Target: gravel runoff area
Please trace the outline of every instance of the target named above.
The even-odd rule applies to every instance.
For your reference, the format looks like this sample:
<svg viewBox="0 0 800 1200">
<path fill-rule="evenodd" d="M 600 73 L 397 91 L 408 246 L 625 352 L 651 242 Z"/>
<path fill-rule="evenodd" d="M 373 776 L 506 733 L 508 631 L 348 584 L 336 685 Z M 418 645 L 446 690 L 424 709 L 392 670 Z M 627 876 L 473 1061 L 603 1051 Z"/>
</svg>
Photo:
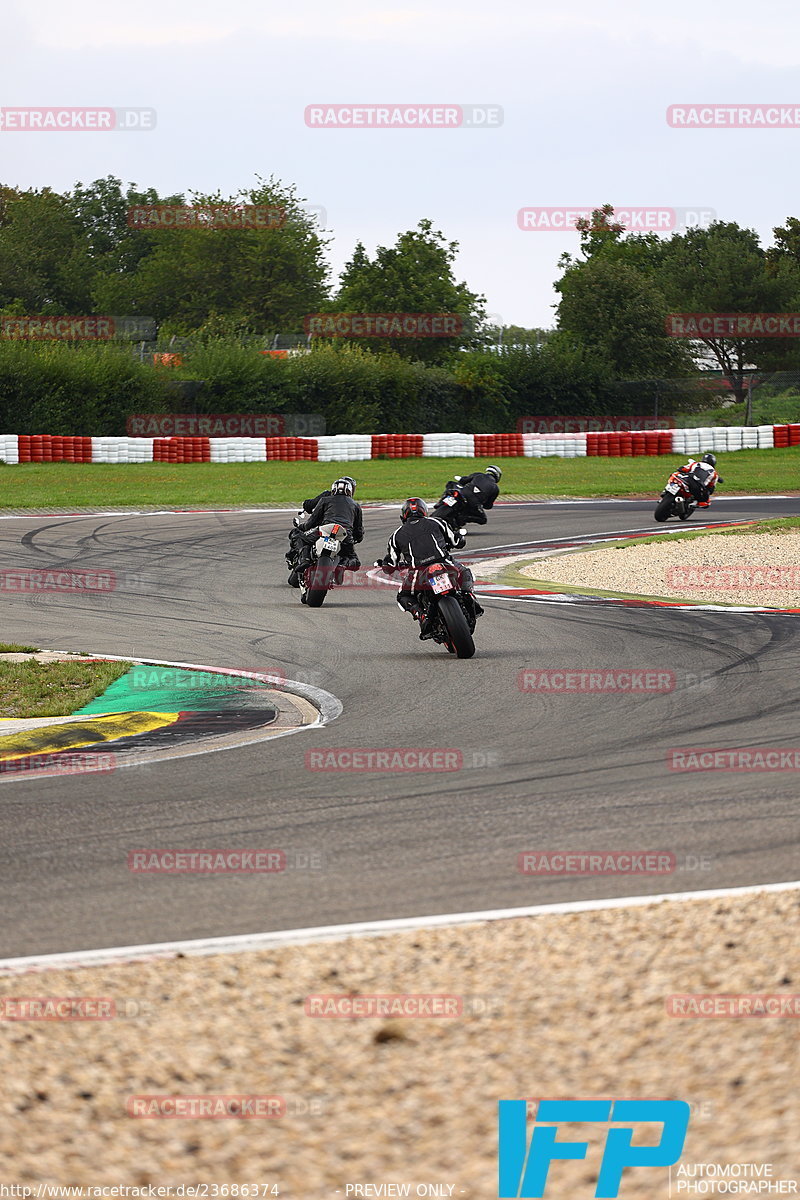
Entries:
<svg viewBox="0 0 800 1200">
<path fill-rule="evenodd" d="M 497 1099 L 531 1098 L 682 1098 L 693 1107 L 682 1163 L 771 1163 L 775 1178 L 800 1179 L 798 1021 L 787 1016 L 670 1016 L 669 997 L 676 994 L 789 994 L 799 992 L 797 955 L 800 890 L 787 890 L 567 914 L 547 914 L 439 929 L 247 952 L 31 973 L 2 978 L 0 1180 L 31 1185 L 278 1184 L 281 1195 L 308 1200 L 403 1193 L 347 1190 L 348 1185 L 413 1184 L 446 1184 L 438 1194 L 477 1200 L 497 1196 Z M 278 1119 L 138 1119 L 125 1114 L 130 1096 L 282 1096 L 287 1113 Z M 322 1018 L 307 1014 L 308 996 L 376 993 L 456 997 L 457 1016 Z M 605 1128 L 580 1125 L 560 1135 L 589 1141 L 587 1161 L 554 1163 L 547 1195 L 562 1200 L 593 1195 Z M 123 1015 L 104 1020 L 9 1020 L 28 997 L 106 997 Z M 628 1200 L 668 1197 L 668 1171 L 642 1168 L 626 1172 L 621 1193 Z"/>
<path fill-rule="evenodd" d="M 658 597 L 684 598 L 698 603 L 777 607 L 800 607 L 800 531 L 780 533 L 706 535 L 693 539 L 672 539 L 668 534 L 661 542 L 641 545 L 631 542 L 622 549 L 614 547 L 558 556 L 521 567 L 521 573 L 530 578 L 592 588 Z"/>
</svg>

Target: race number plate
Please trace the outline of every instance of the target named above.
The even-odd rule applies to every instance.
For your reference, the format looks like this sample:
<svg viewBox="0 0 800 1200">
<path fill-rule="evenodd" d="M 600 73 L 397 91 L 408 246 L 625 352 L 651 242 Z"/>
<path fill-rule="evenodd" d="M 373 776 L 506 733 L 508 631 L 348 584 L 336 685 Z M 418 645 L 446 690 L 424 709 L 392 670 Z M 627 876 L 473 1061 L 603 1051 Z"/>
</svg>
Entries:
<svg viewBox="0 0 800 1200">
<path fill-rule="evenodd" d="M 452 496 L 447 496 L 443 498 L 443 503 L 447 506 L 452 506 L 456 504 L 456 498 Z"/>
<path fill-rule="evenodd" d="M 326 537 L 323 538 L 323 550 L 329 550 L 338 551 L 339 544 L 337 539 L 333 537 Z"/>
<path fill-rule="evenodd" d="M 435 575 L 431 577 L 431 586 L 435 594 L 442 594 L 452 590 L 452 584 L 448 575 L 444 574 Z"/>
</svg>

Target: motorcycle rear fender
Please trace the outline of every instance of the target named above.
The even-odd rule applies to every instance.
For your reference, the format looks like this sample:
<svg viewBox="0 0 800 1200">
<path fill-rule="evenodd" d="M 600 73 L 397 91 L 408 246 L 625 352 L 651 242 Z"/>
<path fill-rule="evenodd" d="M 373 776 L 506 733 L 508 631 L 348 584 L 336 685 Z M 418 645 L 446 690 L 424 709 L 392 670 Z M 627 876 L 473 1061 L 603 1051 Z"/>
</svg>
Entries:
<svg viewBox="0 0 800 1200">
<path fill-rule="evenodd" d="M 343 525 L 333 523 L 329 523 L 319 527 L 319 536 L 316 542 L 315 548 L 318 556 L 323 553 L 323 537 L 335 537 L 338 543 L 337 554 L 338 554 L 342 544 L 347 536 L 347 532 Z M 329 554 L 333 552 L 328 551 Z"/>
</svg>

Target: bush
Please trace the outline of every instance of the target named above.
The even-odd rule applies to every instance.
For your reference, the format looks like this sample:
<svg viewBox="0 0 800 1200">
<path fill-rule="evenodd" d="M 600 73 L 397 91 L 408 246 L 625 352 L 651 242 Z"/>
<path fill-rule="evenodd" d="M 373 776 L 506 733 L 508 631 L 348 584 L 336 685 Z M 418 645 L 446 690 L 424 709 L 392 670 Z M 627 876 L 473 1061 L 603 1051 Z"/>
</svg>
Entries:
<svg viewBox="0 0 800 1200">
<path fill-rule="evenodd" d="M 72 345 L 58 342 L 34 342 L 0 340 L 0 433 L 47 433 L 71 435 L 124 434 L 126 417 L 141 411 L 170 412 L 169 394 L 162 376 L 149 366 L 137 362 L 129 347 Z"/>
</svg>

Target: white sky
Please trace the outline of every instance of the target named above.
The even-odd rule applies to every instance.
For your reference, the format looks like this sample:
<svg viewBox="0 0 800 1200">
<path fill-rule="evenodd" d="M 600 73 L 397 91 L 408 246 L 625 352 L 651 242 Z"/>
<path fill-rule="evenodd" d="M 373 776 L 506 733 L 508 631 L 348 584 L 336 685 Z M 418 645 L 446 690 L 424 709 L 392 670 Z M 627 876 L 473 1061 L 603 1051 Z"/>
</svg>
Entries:
<svg viewBox="0 0 800 1200">
<path fill-rule="evenodd" d="M 520 207 L 601 204 L 703 208 L 757 230 L 768 244 L 772 228 L 800 210 L 797 186 L 800 130 L 680 130 L 667 127 L 665 109 L 673 103 L 800 103 L 800 15 L 795 0 L 711 0 L 646 8 L 640 0 L 574 0 L 562 8 L 519 0 L 447 0 L 428 9 L 378 0 L 300 0 L 290 4 L 265 0 L 136 0 L 129 3 L 4 0 L 0 62 L 0 106 L 135 106 L 156 108 L 159 126 L 148 133 L 0 133 L 0 183 L 62 189 L 109 174 L 166 192 L 195 190 L 231 193 L 273 173 L 327 213 L 332 267 L 337 274 L 360 237 L 371 252 L 426 217 L 461 246 L 457 272 L 505 323 L 551 326 L 558 256 L 578 246 L 577 233 L 521 232 L 515 220 Z M 504 124 L 496 129 L 309 130 L 303 122 L 306 104 L 359 102 L 497 104 L 504 109 Z"/>
</svg>

